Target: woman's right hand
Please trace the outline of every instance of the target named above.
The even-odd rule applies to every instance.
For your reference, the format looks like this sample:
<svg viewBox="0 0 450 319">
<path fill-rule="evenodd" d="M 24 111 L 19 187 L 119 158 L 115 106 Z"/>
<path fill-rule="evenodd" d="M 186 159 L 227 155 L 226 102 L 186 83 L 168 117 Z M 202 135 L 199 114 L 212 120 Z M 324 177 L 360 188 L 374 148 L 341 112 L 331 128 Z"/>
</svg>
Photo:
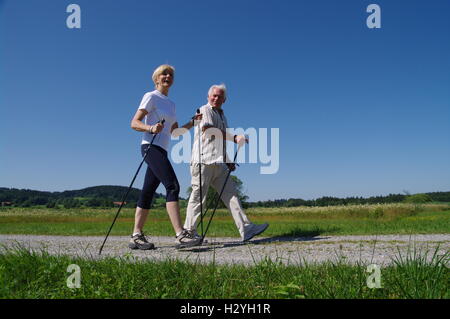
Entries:
<svg viewBox="0 0 450 319">
<path fill-rule="evenodd" d="M 155 134 L 159 133 L 163 130 L 164 126 L 165 125 L 159 122 L 154 125 L 150 126 L 150 133 Z"/>
</svg>

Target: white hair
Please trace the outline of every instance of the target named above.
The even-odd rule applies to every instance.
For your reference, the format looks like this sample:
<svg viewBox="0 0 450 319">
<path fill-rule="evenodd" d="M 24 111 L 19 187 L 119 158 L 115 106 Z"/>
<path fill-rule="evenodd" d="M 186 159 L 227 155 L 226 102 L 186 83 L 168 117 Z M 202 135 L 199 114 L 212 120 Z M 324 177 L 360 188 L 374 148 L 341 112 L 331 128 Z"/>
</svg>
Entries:
<svg viewBox="0 0 450 319">
<path fill-rule="evenodd" d="M 208 96 L 210 96 L 215 88 L 222 90 L 224 94 L 224 100 L 228 99 L 227 98 L 227 89 L 225 85 L 225 83 L 224 85 L 223 83 L 218 85 L 216 84 L 211 86 L 208 92 Z"/>
</svg>

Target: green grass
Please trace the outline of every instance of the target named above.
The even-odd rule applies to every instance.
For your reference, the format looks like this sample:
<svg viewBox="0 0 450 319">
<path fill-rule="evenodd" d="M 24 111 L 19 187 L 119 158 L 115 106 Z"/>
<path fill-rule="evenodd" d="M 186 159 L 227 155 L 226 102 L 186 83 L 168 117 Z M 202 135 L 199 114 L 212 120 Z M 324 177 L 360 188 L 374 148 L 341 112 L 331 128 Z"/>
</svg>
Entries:
<svg viewBox="0 0 450 319">
<path fill-rule="evenodd" d="M 207 265 L 168 259 L 162 262 L 138 261 L 129 256 L 119 259 L 89 260 L 60 256 L 52 256 L 44 251 L 32 253 L 24 249 L 16 248 L 4 251 L 0 256 L 0 298 L 185 298 L 189 299 L 256 298 L 272 299 L 283 298 L 449 298 L 449 270 L 447 266 L 449 254 L 439 255 L 435 252 L 431 262 L 426 261 L 426 256 L 415 251 L 405 256 L 398 255 L 394 265 L 381 269 L 381 289 L 368 288 L 366 266 L 362 265 L 347 265 L 338 260 L 319 265 L 310 265 L 306 264 L 286 266 L 275 260 L 266 259 L 251 266 L 235 265 L 221 266 L 213 263 Z M 69 275 L 66 268 L 72 264 L 79 265 L 81 272 L 81 287 L 77 289 L 67 287 L 66 283 Z"/>
<path fill-rule="evenodd" d="M 448 252 L 442 255 L 432 251 L 432 262 L 427 262 L 426 254 L 413 250 L 405 256 L 399 254 L 392 265 L 382 269 L 381 289 L 369 289 L 366 284 L 366 265 L 347 265 L 340 259 L 319 265 L 304 263 L 286 266 L 275 260 L 266 259 L 251 266 L 203 264 L 168 259 L 161 262 L 134 260 L 131 253 L 116 259 L 89 260 L 65 256 L 53 256 L 44 251 L 33 253 L 19 247 L 14 249 L 5 248 L 0 255 L 0 298 L 220 298 L 422 298 L 449 298 Z M 273 237 L 280 236 L 357 235 L 377 234 L 450 233 L 450 205 L 422 205 L 397 204 L 393 205 L 373 205 L 312 208 L 301 207 L 276 209 L 270 208 L 254 208 L 246 211 L 253 222 L 269 222 L 270 226 L 264 235 Z M 116 209 L 81 209 L 9 208 L 0 209 L 0 233 L 7 234 L 84 235 L 104 235 L 110 225 L 115 214 Z M 154 209 L 150 214 L 145 230 L 152 235 L 172 235 L 173 231 L 164 209 Z M 237 236 L 237 231 L 229 212 L 225 210 L 218 210 L 208 235 L 215 236 Z M 134 209 L 123 209 L 111 235 L 129 235 L 133 225 Z M 66 286 L 69 264 L 78 264 L 81 269 L 81 289 L 71 289 Z"/>
<path fill-rule="evenodd" d="M 369 205 L 310 208 L 304 207 L 282 208 L 256 208 L 248 209 L 246 213 L 253 222 L 259 223 L 268 222 L 270 226 L 264 236 L 307 236 L 330 235 L 406 234 L 450 233 L 450 204 L 426 204 L 422 205 L 402 204 L 388 204 L 386 205 Z M 116 209 L 92 209 L 86 208 L 68 209 L 22 208 L 2 208 L 0 212 L 0 233 L 5 234 L 79 235 L 104 235 L 108 229 L 116 213 Z M 145 229 L 149 235 L 173 235 L 173 230 L 164 208 L 158 208 L 151 211 Z M 238 233 L 229 212 L 223 209 L 217 211 L 208 234 L 210 236 L 226 236 L 237 237 Z M 126 208 L 122 212 L 113 229 L 112 235 L 128 235 L 132 229 L 134 220 L 134 209 Z M 185 210 L 181 210 L 183 221 Z"/>
</svg>

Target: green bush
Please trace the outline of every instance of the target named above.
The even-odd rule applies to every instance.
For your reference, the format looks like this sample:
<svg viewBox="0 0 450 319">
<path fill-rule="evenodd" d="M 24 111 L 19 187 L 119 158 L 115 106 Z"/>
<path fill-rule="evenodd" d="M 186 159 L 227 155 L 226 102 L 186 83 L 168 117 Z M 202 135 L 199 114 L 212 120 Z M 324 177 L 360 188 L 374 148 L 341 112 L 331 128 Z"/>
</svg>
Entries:
<svg viewBox="0 0 450 319">
<path fill-rule="evenodd" d="M 427 194 L 413 194 L 415 195 L 410 195 L 405 198 L 405 202 L 410 203 L 423 203 L 432 202 L 432 198 Z"/>
</svg>

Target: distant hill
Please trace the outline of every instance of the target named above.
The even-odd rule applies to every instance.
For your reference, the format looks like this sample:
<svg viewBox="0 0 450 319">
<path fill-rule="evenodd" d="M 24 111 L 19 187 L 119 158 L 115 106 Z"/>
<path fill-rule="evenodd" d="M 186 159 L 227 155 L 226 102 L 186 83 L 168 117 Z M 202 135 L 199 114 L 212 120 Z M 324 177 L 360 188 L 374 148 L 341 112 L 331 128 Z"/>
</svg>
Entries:
<svg viewBox="0 0 450 319">
<path fill-rule="evenodd" d="M 108 198 L 115 201 L 120 201 L 126 192 L 129 187 L 119 186 L 110 186 L 107 185 L 103 186 L 98 186 L 90 187 L 78 190 L 73 190 L 61 192 L 55 192 L 56 196 L 62 198 L 88 197 L 93 198 L 99 197 L 102 198 Z M 137 201 L 139 197 L 141 190 L 136 188 L 132 188 L 129 194 L 127 199 Z M 162 197 L 163 195 L 157 193 L 155 197 Z"/>
<path fill-rule="evenodd" d="M 27 207 L 40 205 L 44 205 L 50 208 L 61 207 L 69 208 L 82 206 L 89 207 L 110 207 L 114 206 L 114 202 L 120 202 L 128 187 L 104 185 L 85 188 L 78 190 L 74 190 L 59 192 L 50 192 L 25 189 L 5 188 L 0 188 L 0 202 L 1 206 L 12 206 Z M 355 197 L 339 198 L 326 196 L 312 200 L 304 200 L 300 198 L 279 199 L 273 200 L 253 202 L 243 202 L 244 207 L 284 207 L 307 206 L 327 206 L 357 204 L 370 204 L 393 203 L 404 202 L 409 195 L 401 194 L 390 194 L 386 196 L 375 196 L 366 198 L 360 197 Z M 426 193 L 433 202 L 450 202 L 450 192 L 433 192 Z M 140 194 L 140 189 L 132 188 L 126 201 L 128 207 L 135 207 Z M 154 203 L 161 207 L 165 206 L 164 195 L 156 193 L 154 199 Z"/>
<path fill-rule="evenodd" d="M 5 188 L 0 188 L 0 201 L 5 205 L 23 206 L 26 207 L 38 205 L 46 205 L 51 207 L 57 205 L 62 205 L 71 207 L 84 206 L 96 207 L 103 206 L 110 207 L 114 205 L 113 202 L 120 202 L 129 187 L 104 185 L 85 188 L 78 190 L 72 190 L 60 192 L 49 192 L 25 189 Z M 127 198 L 126 202 L 130 205 L 135 205 L 139 198 L 140 193 L 140 189 L 132 188 Z M 164 197 L 162 194 L 156 193 L 154 199 Z"/>
</svg>

